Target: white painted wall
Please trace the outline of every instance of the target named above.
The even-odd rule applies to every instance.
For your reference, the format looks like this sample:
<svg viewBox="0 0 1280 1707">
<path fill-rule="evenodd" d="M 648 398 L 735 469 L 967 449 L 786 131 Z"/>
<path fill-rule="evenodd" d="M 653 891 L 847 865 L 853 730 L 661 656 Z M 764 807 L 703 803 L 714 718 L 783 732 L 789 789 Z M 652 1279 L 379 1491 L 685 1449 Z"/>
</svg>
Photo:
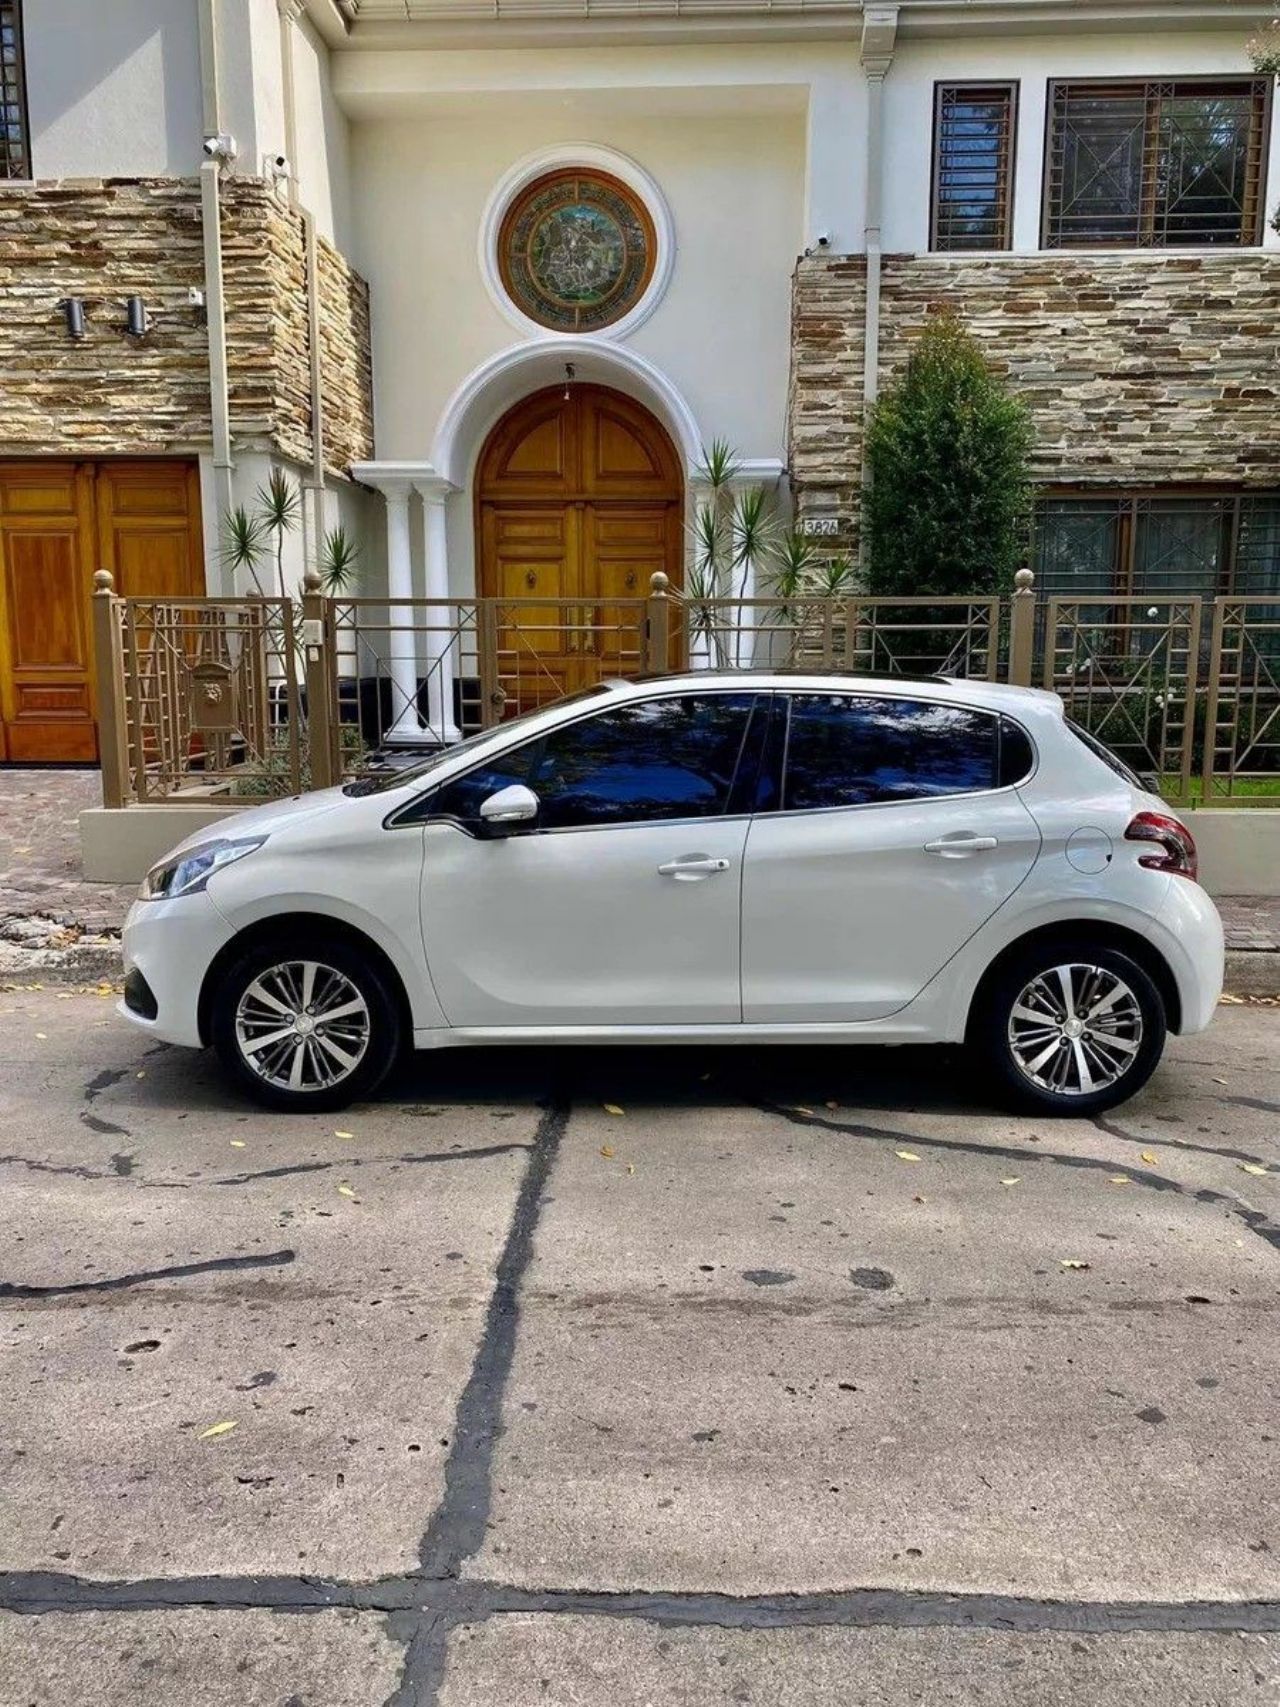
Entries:
<svg viewBox="0 0 1280 1707">
<path fill-rule="evenodd" d="M 1048 79 L 1075 76 L 1154 77 L 1222 72 L 1243 76 L 1252 72 L 1243 47 L 1248 31 L 1233 27 L 1213 32 L 1154 31 L 1144 35 L 1090 34 L 1083 30 L 1051 36 L 1008 35 L 981 40 L 901 41 L 885 86 L 885 200 L 882 243 L 886 252 L 917 252 L 928 248 L 933 98 L 935 80 L 1019 80 L 1013 250 L 1033 253 L 1039 246 Z M 1280 128 L 1273 116 L 1267 206 L 1273 208 L 1280 190 Z M 1265 241 L 1268 247 L 1280 247 L 1280 238 L 1268 225 Z"/>
<path fill-rule="evenodd" d="M 355 256 L 372 286 L 378 457 L 391 460 L 429 458 L 438 420 L 450 395 L 475 367 L 522 338 L 494 305 L 484 287 L 477 251 L 482 218 L 493 187 L 518 159 L 541 149 L 585 140 L 618 150 L 639 163 L 657 182 L 671 207 L 677 255 L 667 295 L 625 343 L 660 369 L 689 402 L 705 441 L 722 434 L 749 457 L 783 457 L 788 376 L 790 275 L 802 237 L 804 194 L 804 116 L 800 111 L 753 116 L 576 112 L 571 107 L 492 97 L 476 101 L 455 116 L 355 124 L 353 134 Z M 469 590 L 472 574 L 470 502 L 451 504 L 450 569 L 454 589 Z"/>
<path fill-rule="evenodd" d="M 349 237 L 349 122 L 334 98 L 331 82 L 329 49 L 306 19 L 301 19 L 293 28 L 292 41 L 298 159 L 294 161 L 301 203 L 313 213 L 319 232 L 344 251 Z"/>
<path fill-rule="evenodd" d="M 89 5 L 85 0 L 42 0 L 25 6 L 23 17 L 34 174 L 39 178 L 193 173 L 200 161 L 201 117 L 198 23 L 195 0 L 117 0 Z"/>
</svg>

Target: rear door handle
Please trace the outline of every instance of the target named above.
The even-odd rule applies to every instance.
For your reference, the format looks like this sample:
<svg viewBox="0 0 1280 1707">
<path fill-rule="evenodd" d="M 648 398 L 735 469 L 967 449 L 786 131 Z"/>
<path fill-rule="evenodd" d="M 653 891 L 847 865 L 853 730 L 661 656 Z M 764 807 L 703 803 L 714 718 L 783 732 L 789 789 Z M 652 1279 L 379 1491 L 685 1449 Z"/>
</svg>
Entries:
<svg viewBox="0 0 1280 1707">
<path fill-rule="evenodd" d="M 697 879 L 726 871 L 731 867 L 728 858 L 701 856 L 688 856 L 658 865 L 659 874 L 681 880 Z"/>
<path fill-rule="evenodd" d="M 970 834 L 941 838 L 925 844 L 924 852 L 945 857 L 963 857 L 976 853 L 995 849 L 998 845 L 998 838 Z"/>
</svg>

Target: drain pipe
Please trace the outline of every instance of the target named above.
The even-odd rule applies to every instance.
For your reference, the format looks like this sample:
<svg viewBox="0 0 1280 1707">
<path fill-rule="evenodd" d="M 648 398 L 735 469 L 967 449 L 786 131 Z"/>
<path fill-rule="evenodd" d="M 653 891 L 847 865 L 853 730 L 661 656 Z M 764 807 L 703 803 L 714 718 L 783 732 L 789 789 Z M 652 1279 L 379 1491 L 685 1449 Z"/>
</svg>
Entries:
<svg viewBox="0 0 1280 1707">
<path fill-rule="evenodd" d="M 312 537 L 310 560 L 318 568 L 324 542 L 326 483 L 322 378 L 319 267 L 319 244 L 314 215 L 301 204 L 299 175 L 297 113 L 292 34 L 303 9 L 303 0 L 277 0 L 285 142 L 289 166 L 287 192 L 290 207 L 301 216 L 303 230 L 308 329 L 310 408 L 312 432 L 312 468 L 302 483 L 310 499 L 308 524 Z"/>
<path fill-rule="evenodd" d="M 883 85 L 893 60 L 898 20 L 898 7 L 869 7 L 864 11 L 860 55 L 867 83 L 867 107 L 865 149 L 866 167 L 864 239 L 866 269 L 864 323 L 863 416 L 864 436 L 878 393 L 880 356 L 881 228 L 883 193 Z M 867 559 L 866 530 L 860 528 L 859 553 L 864 566 Z M 870 479 L 864 452 L 861 471 L 864 488 Z"/>
<path fill-rule="evenodd" d="M 201 210 L 205 283 L 215 510 L 215 536 L 232 504 L 232 457 L 223 270 L 220 219 L 220 174 L 224 160 L 216 155 L 203 161 L 200 171 Z M 199 0 L 199 43 L 202 85 L 202 124 L 205 139 L 222 134 L 222 112 L 219 74 L 217 0 Z"/>
</svg>

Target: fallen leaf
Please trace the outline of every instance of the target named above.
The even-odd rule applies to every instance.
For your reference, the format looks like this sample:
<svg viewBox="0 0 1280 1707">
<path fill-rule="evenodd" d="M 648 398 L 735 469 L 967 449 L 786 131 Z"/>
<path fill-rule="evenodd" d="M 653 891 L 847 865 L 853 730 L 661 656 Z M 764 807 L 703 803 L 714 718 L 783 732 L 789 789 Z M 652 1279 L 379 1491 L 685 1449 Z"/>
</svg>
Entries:
<svg viewBox="0 0 1280 1707">
<path fill-rule="evenodd" d="M 835 1111 L 839 1109 L 840 1105 L 837 1100 L 827 1100 L 824 1105 L 829 1110 Z"/>
<path fill-rule="evenodd" d="M 1212 1082 L 1221 1086 L 1225 1086 L 1229 1083 L 1225 1078 L 1213 1077 Z"/>
<path fill-rule="evenodd" d="M 1020 1183 L 1020 1176 L 1007 1176 L 1000 1180 L 1001 1186 L 1010 1187 Z"/>
<path fill-rule="evenodd" d="M 807 1117 L 812 1117 L 814 1111 L 810 1108 L 800 1105 L 793 1105 L 792 1111 Z"/>
<path fill-rule="evenodd" d="M 1243 1162 L 1239 1164 L 1242 1171 L 1255 1176 L 1266 1176 L 1269 1172 L 1267 1167 L 1253 1163 Z"/>
<path fill-rule="evenodd" d="M 1240 996 L 1223 992 L 1219 998 L 1219 1002 L 1224 1005 L 1244 1005 L 1244 998 Z"/>
<path fill-rule="evenodd" d="M 147 1076 L 145 1070 L 141 1070 L 136 1073 L 136 1079 L 141 1080 Z"/>
<path fill-rule="evenodd" d="M 1141 1159 L 1144 1163 L 1151 1164 L 1157 1163 L 1158 1157 L 1156 1153 L 1145 1149 L 1141 1154 Z"/>
<path fill-rule="evenodd" d="M 37 1031 L 34 1036 L 39 1040 L 47 1040 L 47 1034 Z"/>
<path fill-rule="evenodd" d="M 907 1162 L 915 1163 L 921 1160 L 919 1155 L 909 1150 L 903 1149 L 897 1149 L 894 1154 L 899 1158 Z"/>
<path fill-rule="evenodd" d="M 238 1425 L 238 1420 L 222 1420 L 206 1428 L 197 1435 L 197 1439 L 203 1440 L 217 1437 L 225 1434 L 235 1429 Z"/>
<path fill-rule="evenodd" d="M 346 1182 L 340 1182 L 336 1188 L 338 1193 L 354 1200 L 357 1195 L 355 1190 Z"/>
<path fill-rule="evenodd" d="M 242 1148 L 246 1147 L 246 1141 L 242 1140 L 234 1139 L 229 1141 L 231 1147 L 238 1148 Z"/>
<path fill-rule="evenodd" d="M 1129 1176 L 1122 1174 L 1109 1176 L 1109 1183 L 1119 1186 L 1131 1183 Z"/>
<path fill-rule="evenodd" d="M 334 1129 L 334 1136 L 339 1139 L 351 1139 L 355 1136 L 352 1132 Z"/>
<path fill-rule="evenodd" d="M 913 1197 L 913 1201 L 918 1204 L 923 1204 L 927 1202 L 927 1199 L 922 1195 L 917 1194 Z"/>
<path fill-rule="evenodd" d="M 601 1146 L 600 1151 L 601 1156 L 607 1159 L 613 1159 L 616 1153 L 612 1147 L 606 1144 Z"/>
<path fill-rule="evenodd" d="M 632 1163 L 627 1163 L 627 1172 L 630 1176 L 635 1174 L 635 1165 Z"/>
<path fill-rule="evenodd" d="M 1076 1259 L 1060 1259 L 1060 1264 L 1064 1269 L 1071 1270 L 1088 1270 L 1092 1266 L 1089 1262 Z"/>
<path fill-rule="evenodd" d="M 613 1103 L 605 1103 L 602 1105 L 605 1112 L 613 1116 L 623 1116 L 625 1112 L 623 1108 Z"/>
</svg>

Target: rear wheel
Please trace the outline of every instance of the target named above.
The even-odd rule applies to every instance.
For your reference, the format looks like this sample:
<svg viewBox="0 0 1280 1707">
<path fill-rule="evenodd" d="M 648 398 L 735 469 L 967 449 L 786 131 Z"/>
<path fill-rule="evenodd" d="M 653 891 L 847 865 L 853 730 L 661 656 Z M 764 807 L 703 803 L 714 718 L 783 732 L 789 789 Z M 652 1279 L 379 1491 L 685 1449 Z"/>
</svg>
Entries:
<svg viewBox="0 0 1280 1707">
<path fill-rule="evenodd" d="M 213 999 L 211 1036 L 222 1065 L 239 1089 L 264 1106 L 285 1111 L 331 1111 L 371 1093 L 391 1066 L 399 1046 L 401 1030 L 396 1002 L 380 967 L 356 946 L 339 940 L 323 948 L 291 938 L 252 946 L 226 972 Z"/>
<path fill-rule="evenodd" d="M 1118 950 L 1078 940 L 1037 944 L 1003 967 L 986 995 L 970 1036 L 1011 1100 L 1020 1107 L 1066 1116 L 1087 1116 L 1114 1106 L 1132 1096 L 1146 1083 L 1162 1056 L 1167 1025 L 1161 995 L 1144 967 Z"/>
</svg>

